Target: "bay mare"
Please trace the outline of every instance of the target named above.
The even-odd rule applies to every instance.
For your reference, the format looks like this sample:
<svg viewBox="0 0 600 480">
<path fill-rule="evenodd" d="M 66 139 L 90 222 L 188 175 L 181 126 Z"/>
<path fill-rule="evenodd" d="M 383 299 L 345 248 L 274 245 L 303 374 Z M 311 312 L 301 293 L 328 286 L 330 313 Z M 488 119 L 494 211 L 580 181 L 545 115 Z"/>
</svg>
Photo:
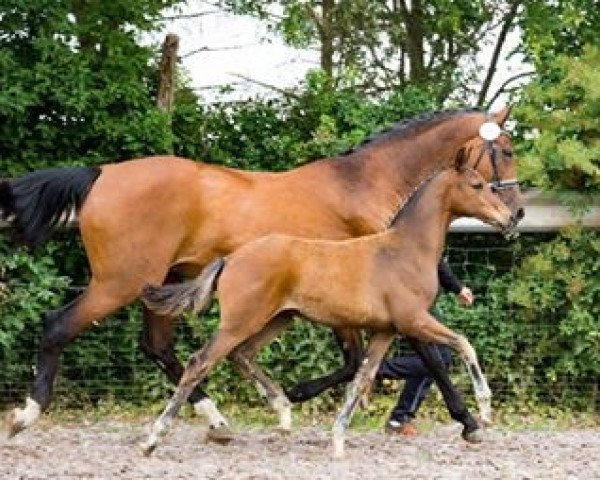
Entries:
<svg viewBox="0 0 600 480">
<path fill-rule="evenodd" d="M 248 172 L 172 157 L 151 157 L 92 167 L 74 167 L 36 171 L 19 178 L 0 181 L 0 209 L 22 241 L 33 246 L 46 240 L 52 231 L 75 213 L 91 272 L 91 279 L 85 291 L 71 303 L 45 315 L 33 386 L 24 408 L 14 408 L 7 416 L 9 437 L 30 426 L 50 404 L 53 386 L 62 350 L 93 323 L 101 322 L 107 315 L 137 299 L 144 283 L 159 284 L 197 275 L 214 258 L 228 254 L 253 239 L 276 232 L 311 238 L 344 239 L 385 230 L 398 206 L 430 174 L 462 155 L 488 180 L 505 187 L 498 193 L 511 210 L 516 222 L 522 215 L 522 200 L 515 176 L 510 137 L 502 135 L 493 141 L 484 141 L 478 134 L 480 126 L 490 117 L 475 109 L 437 113 L 404 122 L 339 158 L 323 159 L 283 173 Z M 173 350 L 174 319 L 145 311 L 140 347 L 175 384 L 184 370 Z M 345 366 L 323 381 L 312 382 L 297 398 L 315 393 L 333 383 L 353 377 L 362 355 L 360 340 L 353 330 L 336 330 L 344 350 Z M 196 411 L 207 415 L 215 436 L 230 437 L 226 421 L 198 386 L 189 397 Z M 506 108 L 491 119 L 501 126 L 509 115 Z M 453 395 L 452 385 L 439 385 Z M 464 424 L 474 421 L 465 413 Z M 279 329 L 290 320 L 282 318 Z"/>
<path fill-rule="evenodd" d="M 143 450 L 147 455 L 155 449 L 160 436 L 165 434 L 182 404 L 216 364 L 227 356 L 265 391 L 271 404 L 280 414 L 280 427 L 290 429 L 291 413 L 282 389 L 265 375 L 244 348 L 243 343 L 266 328 L 270 321 L 282 312 L 293 311 L 310 320 L 336 328 L 368 329 L 372 334 L 366 357 L 347 395 L 346 402 L 334 426 L 334 454 L 339 457 L 343 452 L 344 433 L 361 393 L 365 392 L 374 378 L 381 361 L 395 335 L 400 334 L 422 341 L 449 345 L 462 356 L 473 382 L 482 420 L 491 421 L 491 393 L 479 366 L 475 351 L 464 336 L 458 335 L 436 320 L 429 312 L 438 290 L 437 266 L 441 257 L 451 219 L 462 216 L 471 216 L 506 230 L 512 224 L 511 213 L 476 171 L 458 166 L 445 169 L 419 188 L 389 229 L 385 232 L 344 241 L 312 240 L 277 234 L 262 238 L 245 245 L 224 259 L 217 259 L 195 280 L 182 284 L 146 288 L 141 298 L 150 308 L 161 312 L 180 313 L 186 309 L 201 310 L 208 306 L 216 284 L 221 314 L 219 328 L 205 347 L 191 356 L 175 394 L 153 426 Z"/>
</svg>

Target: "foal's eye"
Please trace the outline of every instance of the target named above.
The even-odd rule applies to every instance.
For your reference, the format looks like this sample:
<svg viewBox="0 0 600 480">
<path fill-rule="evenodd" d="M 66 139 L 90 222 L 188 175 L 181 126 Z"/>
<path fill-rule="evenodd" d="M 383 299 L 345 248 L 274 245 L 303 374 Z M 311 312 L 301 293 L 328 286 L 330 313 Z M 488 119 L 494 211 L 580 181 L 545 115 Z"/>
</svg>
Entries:
<svg viewBox="0 0 600 480">
<path fill-rule="evenodd" d="M 513 152 L 511 150 L 503 149 L 502 152 L 503 156 L 507 159 L 512 159 L 513 155 Z"/>
</svg>

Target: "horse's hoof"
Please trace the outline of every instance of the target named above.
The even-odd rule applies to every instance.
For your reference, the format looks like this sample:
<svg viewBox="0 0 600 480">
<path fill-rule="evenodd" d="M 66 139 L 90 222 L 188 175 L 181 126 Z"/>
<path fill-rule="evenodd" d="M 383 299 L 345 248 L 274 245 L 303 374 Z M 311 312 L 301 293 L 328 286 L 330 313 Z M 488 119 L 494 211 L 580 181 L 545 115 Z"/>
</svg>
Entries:
<svg viewBox="0 0 600 480">
<path fill-rule="evenodd" d="M 462 434 L 462 438 L 466 441 L 470 443 L 482 443 L 484 440 L 484 435 L 482 429 L 478 428 L 477 429 L 470 431 L 463 430 Z"/>
<path fill-rule="evenodd" d="M 153 453 L 156 448 L 156 443 L 143 442 L 139 444 L 140 448 L 140 449 L 143 456 L 148 457 Z"/>
<path fill-rule="evenodd" d="M 313 397 L 315 395 L 311 395 L 311 392 L 307 392 L 305 388 L 300 385 L 298 385 L 289 390 L 285 392 L 286 397 L 293 403 L 298 403 L 303 402 Z"/>
<path fill-rule="evenodd" d="M 7 439 L 10 439 L 25 429 L 25 424 L 23 420 L 18 420 L 17 409 L 14 409 L 6 415 L 7 433 Z"/>
<path fill-rule="evenodd" d="M 223 424 L 216 427 L 210 427 L 206 434 L 206 441 L 216 443 L 221 445 L 225 445 L 231 442 L 234 438 L 234 433 L 227 425 Z"/>
</svg>

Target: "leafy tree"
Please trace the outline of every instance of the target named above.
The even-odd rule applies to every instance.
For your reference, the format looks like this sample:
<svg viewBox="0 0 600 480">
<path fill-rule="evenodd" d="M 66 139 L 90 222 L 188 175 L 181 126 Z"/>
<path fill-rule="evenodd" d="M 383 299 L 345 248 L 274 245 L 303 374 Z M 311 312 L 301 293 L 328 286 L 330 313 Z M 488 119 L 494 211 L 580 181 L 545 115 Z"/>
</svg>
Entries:
<svg viewBox="0 0 600 480">
<path fill-rule="evenodd" d="M 175 151 L 180 154 L 246 169 L 269 170 L 285 170 L 314 159 L 340 154 L 359 143 L 366 137 L 399 121 L 435 108 L 435 102 L 431 95 L 412 87 L 374 99 L 355 88 L 352 78 L 340 79 L 337 89 L 332 90 L 326 74 L 322 71 L 313 71 L 307 75 L 305 88 L 278 97 L 206 106 L 198 103 L 190 92 L 184 89 L 177 94 L 173 130 L 176 136 Z"/>
<path fill-rule="evenodd" d="M 495 71 L 501 48 L 509 31 L 515 26 L 522 1 L 485 2 L 468 0 L 453 1 L 397 0 L 378 2 L 363 0 L 272 0 L 264 1 L 242 0 L 221 0 L 221 5 L 238 13 L 255 15 L 267 21 L 272 29 L 281 33 L 290 44 L 301 47 L 315 47 L 319 50 L 321 67 L 330 77 L 336 77 L 347 69 L 353 70 L 360 79 L 359 87 L 372 93 L 402 88 L 409 84 L 434 92 L 439 103 L 458 90 L 464 95 L 469 92 L 467 87 L 481 67 L 475 65 L 475 56 L 489 39 L 489 33 L 500 27 L 496 48 L 487 68 L 489 73 L 478 96 L 482 105 Z M 277 14 L 272 13 L 278 7 Z"/>
<path fill-rule="evenodd" d="M 583 49 L 582 55 L 577 57 L 562 55 L 549 65 L 549 71 L 526 87 L 522 105 L 519 110 L 523 128 L 534 128 L 534 137 L 529 144 L 529 151 L 523 158 L 521 171 L 533 184 L 546 190 L 561 194 L 564 199 L 571 199 L 573 205 L 580 204 L 580 195 L 594 196 L 600 192 L 600 47 L 589 45 Z"/>
<path fill-rule="evenodd" d="M 116 0 L 109 2 L 74 0 L 0 0 L 0 83 L 4 86 L 0 92 L 0 170 L 13 174 L 53 164 L 80 162 L 91 163 L 169 151 L 170 135 L 165 116 L 155 108 L 152 96 L 155 80 L 152 64 L 153 51 L 149 48 L 140 46 L 136 38 L 140 32 L 154 28 L 160 11 L 175 0 Z"/>
</svg>

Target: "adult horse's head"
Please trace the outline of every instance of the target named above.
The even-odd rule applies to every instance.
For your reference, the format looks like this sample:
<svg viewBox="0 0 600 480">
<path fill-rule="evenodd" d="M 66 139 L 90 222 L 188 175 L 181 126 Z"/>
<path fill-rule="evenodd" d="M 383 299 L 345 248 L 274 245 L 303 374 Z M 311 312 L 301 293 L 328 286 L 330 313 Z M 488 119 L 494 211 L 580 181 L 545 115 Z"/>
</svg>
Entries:
<svg viewBox="0 0 600 480">
<path fill-rule="evenodd" d="M 510 108 L 506 107 L 498 112 L 478 120 L 480 124 L 479 135 L 466 142 L 458 154 L 466 156 L 466 165 L 477 170 L 490 185 L 493 190 L 510 210 L 512 215 L 512 228 L 524 217 L 523 200 L 517 178 L 516 165 L 510 135 L 502 129 L 510 113 Z"/>
</svg>

